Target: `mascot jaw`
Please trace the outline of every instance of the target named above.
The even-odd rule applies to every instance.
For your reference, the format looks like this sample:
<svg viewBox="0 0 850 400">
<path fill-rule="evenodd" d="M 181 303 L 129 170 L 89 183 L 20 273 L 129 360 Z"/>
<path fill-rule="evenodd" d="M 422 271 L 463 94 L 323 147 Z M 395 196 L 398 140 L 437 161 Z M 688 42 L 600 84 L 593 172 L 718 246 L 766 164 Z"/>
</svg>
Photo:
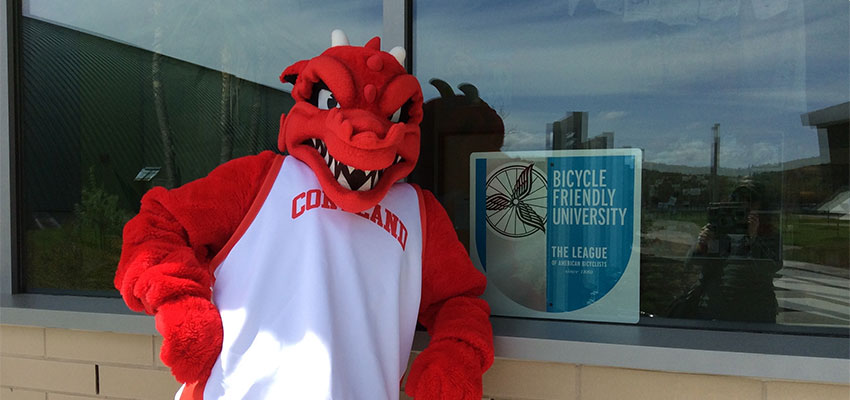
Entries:
<svg viewBox="0 0 850 400">
<path fill-rule="evenodd" d="M 304 144 L 313 148 L 317 151 L 329 169 L 333 177 L 341 187 L 348 190 L 365 192 L 373 189 L 387 170 L 391 167 L 399 163 L 403 160 L 400 155 L 396 155 L 394 162 L 391 166 L 380 170 L 362 170 L 347 165 L 334 158 L 328 151 L 327 146 L 321 139 L 313 138 L 305 141 Z"/>
</svg>

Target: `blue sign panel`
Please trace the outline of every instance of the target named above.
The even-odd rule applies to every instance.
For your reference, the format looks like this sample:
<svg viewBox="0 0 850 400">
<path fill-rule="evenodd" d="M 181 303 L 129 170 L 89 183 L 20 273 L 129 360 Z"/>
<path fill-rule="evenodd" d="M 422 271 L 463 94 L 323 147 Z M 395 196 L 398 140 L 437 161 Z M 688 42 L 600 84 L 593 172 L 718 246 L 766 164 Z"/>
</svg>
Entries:
<svg viewBox="0 0 850 400">
<path fill-rule="evenodd" d="M 487 298 L 495 315 L 509 315 L 618 322 L 638 322 L 639 311 L 640 151 L 634 149 L 499 153 L 473 153 L 471 161 L 471 237 L 473 262 L 488 276 Z"/>
<path fill-rule="evenodd" d="M 548 201 L 547 272 L 547 311 L 554 312 L 573 311 L 592 304 L 607 294 L 621 278 L 630 259 L 634 229 L 634 157 L 630 156 L 550 157 L 548 175 L 549 188 Z"/>
</svg>

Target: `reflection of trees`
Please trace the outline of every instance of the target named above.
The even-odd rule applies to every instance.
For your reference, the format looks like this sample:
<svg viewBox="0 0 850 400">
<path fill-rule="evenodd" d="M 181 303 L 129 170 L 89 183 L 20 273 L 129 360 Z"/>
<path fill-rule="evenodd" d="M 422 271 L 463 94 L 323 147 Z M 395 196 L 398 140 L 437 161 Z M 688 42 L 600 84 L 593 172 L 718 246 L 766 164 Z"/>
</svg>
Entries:
<svg viewBox="0 0 850 400">
<path fill-rule="evenodd" d="M 157 119 L 157 124 L 159 128 L 163 151 L 163 169 L 165 177 L 164 187 L 173 188 L 178 184 L 176 177 L 175 164 L 175 155 L 164 97 L 160 72 L 161 70 L 162 26 L 157 26 L 154 30 L 154 42 L 151 65 L 151 75 L 154 106 Z M 153 8 L 153 12 L 155 17 L 159 14 L 163 6 L 161 1 L 155 1 Z"/>
<path fill-rule="evenodd" d="M 224 163 L 234 158 L 234 146 L 236 145 L 238 129 L 234 122 L 234 118 L 238 119 L 239 109 L 238 100 L 242 92 L 241 88 L 245 85 L 248 92 L 254 91 L 251 97 L 250 115 L 247 128 L 247 142 L 251 154 L 266 150 L 260 130 L 260 124 L 262 109 L 262 98 L 261 93 L 263 89 L 258 84 L 244 81 L 227 72 L 221 71 L 221 90 L 219 106 L 219 116 L 218 127 L 220 139 L 220 146 L 219 163 Z"/>
<path fill-rule="evenodd" d="M 151 68 L 152 78 L 153 99 L 163 150 L 163 168 L 165 176 L 164 186 L 168 188 L 174 188 L 177 184 L 175 170 L 175 156 L 165 103 L 160 74 L 161 66 L 161 57 L 159 53 L 155 51 L 152 56 L 152 64 Z"/>
<path fill-rule="evenodd" d="M 219 130 L 221 141 L 220 157 L 219 162 L 222 163 L 229 161 L 233 156 L 233 143 L 232 108 L 231 104 L 233 95 L 231 80 L 232 75 L 223 71 L 221 73 L 221 92 L 219 118 Z M 224 49 L 222 52 L 222 59 L 226 58 Z"/>
<path fill-rule="evenodd" d="M 219 163 L 222 151 L 219 134 L 222 86 L 225 90 L 232 140 L 229 153 L 235 157 L 275 148 L 280 114 L 292 107 L 293 101 L 288 93 L 231 76 L 228 84 L 223 85 L 221 72 L 89 34 L 25 17 L 22 21 L 22 99 L 21 114 L 22 139 L 21 143 L 22 203 L 19 213 L 27 231 L 23 237 L 22 252 L 27 268 L 26 286 L 33 288 L 112 289 L 111 281 L 120 248 L 120 227 L 115 216 L 136 211 L 141 195 L 152 185 L 173 187 L 206 174 Z M 168 48 L 167 25 L 155 36 L 158 50 Z M 148 168 L 160 172 L 136 181 L 135 177 Z M 45 152 L 53 148 L 62 148 L 60 152 Z M 93 170 L 96 187 L 90 177 Z"/>
<path fill-rule="evenodd" d="M 257 153 L 264 149 L 262 146 L 262 139 L 260 129 L 261 111 L 262 113 L 261 90 L 260 85 L 256 84 L 252 84 L 255 91 L 251 108 L 251 117 L 249 125 L 250 133 L 250 148 L 253 153 Z"/>
</svg>

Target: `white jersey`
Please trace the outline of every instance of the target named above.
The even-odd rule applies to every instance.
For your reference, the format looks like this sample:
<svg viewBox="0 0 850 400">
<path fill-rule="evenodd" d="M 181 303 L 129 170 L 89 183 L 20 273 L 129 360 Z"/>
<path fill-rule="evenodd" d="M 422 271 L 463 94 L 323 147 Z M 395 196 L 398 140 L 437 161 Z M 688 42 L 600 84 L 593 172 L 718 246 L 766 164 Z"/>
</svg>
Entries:
<svg viewBox="0 0 850 400">
<path fill-rule="evenodd" d="M 213 301 L 220 311 L 224 330 L 222 351 L 203 390 L 205 399 L 397 399 L 413 339 L 420 301 L 422 246 L 421 193 L 413 186 L 400 183 L 393 186 L 383 200 L 372 209 L 356 214 L 340 210 L 325 196 L 314 174 L 307 165 L 291 156 L 275 163 L 256 201 L 237 232 L 211 265 L 215 270 Z"/>
</svg>

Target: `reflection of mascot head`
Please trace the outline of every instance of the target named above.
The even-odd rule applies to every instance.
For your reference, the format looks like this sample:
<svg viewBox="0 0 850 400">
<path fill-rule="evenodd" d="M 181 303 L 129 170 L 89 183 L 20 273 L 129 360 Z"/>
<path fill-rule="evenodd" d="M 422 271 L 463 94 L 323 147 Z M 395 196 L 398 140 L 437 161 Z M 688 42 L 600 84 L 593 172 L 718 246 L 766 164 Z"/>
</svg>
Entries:
<svg viewBox="0 0 850 400">
<path fill-rule="evenodd" d="M 332 33 L 332 46 L 317 57 L 297 62 L 285 69 L 281 76 L 281 81 L 293 84 L 292 96 L 296 102 L 289 114 L 282 116 L 278 144 L 279 148 L 309 165 L 316 175 L 324 191 L 335 204 L 347 211 L 358 212 L 372 207 L 382 199 L 393 183 L 407 176 L 415 166 L 419 155 L 420 125 L 422 118 L 422 94 L 418 80 L 403 69 L 405 51 L 397 47 L 388 52 L 380 51 L 380 39 L 376 36 L 363 47 L 350 46 L 343 32 L 337 30 Z"/>
</svg>

